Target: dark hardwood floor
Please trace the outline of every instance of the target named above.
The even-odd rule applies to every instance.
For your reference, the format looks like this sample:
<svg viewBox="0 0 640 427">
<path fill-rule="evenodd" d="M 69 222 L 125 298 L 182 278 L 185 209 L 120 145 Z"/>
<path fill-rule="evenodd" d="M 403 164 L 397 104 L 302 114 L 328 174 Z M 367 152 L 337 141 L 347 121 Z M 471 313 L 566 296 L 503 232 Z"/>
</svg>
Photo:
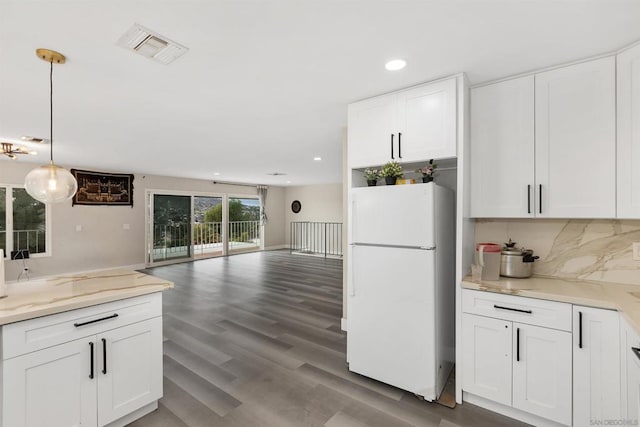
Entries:
<svg viewBox="0 0 640 427">
<path fill-rule="evenodd" d="M 268 251 L 205 260 L 148 269 L 144 272 L 175 281 L 175 288 L 164 293 L 164 395 L 157 410 L 132 424 L 137 427 L 232 426 L 236 427 L 269 426 L 372 426 L 376 427 L 409 426 L 514 426 L 520 423 L 469 404 L 459 405 L 453 410 L 436 404 L 420 401 L 413 395 L 348 371 L 345 360 L 346 336 L 340 329 L 342 306 L 342 261 L 289 254 L 285 251 Z"/>
</svg>

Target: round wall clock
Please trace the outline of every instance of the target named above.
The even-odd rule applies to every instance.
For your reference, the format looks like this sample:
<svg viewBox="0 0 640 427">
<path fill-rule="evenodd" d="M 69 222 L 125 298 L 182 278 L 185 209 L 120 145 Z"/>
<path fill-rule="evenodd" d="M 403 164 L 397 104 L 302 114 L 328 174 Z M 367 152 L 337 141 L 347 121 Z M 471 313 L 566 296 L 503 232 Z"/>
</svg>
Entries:
<svg viewBox="0 0 640 427">
<path fill-rule="evenodd" d="M 301 205 L 300 201 L 296 200 L 294 200 L 291 205 L 291 208 L 294 213 L 299 213 L 301 209 Z"/>
</svg>

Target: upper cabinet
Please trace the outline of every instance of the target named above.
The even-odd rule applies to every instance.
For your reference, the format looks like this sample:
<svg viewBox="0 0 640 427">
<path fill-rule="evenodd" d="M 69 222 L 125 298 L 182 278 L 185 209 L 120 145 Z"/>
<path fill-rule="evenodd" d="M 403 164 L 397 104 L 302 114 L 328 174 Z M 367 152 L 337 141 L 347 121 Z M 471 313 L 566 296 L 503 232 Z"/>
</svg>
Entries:
<svg viewBox="0 0 640 427">
<path fill-rule="evenodd" d="M 615 57 L 608 57 L 542 73 L 535 75 L 535 151 L 537 204 L 536 215 L 543 217 L 590 218 L 615 218 L 616 122 L 616 90 Z"/>
<path fill-rule="evenodd" d="M 348 160 L 350 168 L 359 168 L 380 165 L 392 160 L 404 163 L 421 161 L 432 159 L 456 157 L 457 121 L 456 93 L 457 78 L 449 79 L 369 99 L 349 105 L 348 114 Z"/>
<path fill-rule="evenodd" d="M 470 114 L 471 125 L 470 170 L 471 175 L 470 190 L 472 217 L 524 217 L 533 216 L 532 194 L 534 182 L 534 76 L 527 76 L 473 89 L 471 93 Z"/>
<path fill-rule="evenodd" d="M 615 58 L 609 57 L 472 89 L 471 97 L 471 217 L 502 217 L 615 218 L 615 156 L 616 150 L 615 107 Z"/>
<path fill-rule="evenodd" d="M 618 128 L 617 201 L 617 213 L 619 218 L 640 218 L 640 44 L 617 55 L 617 124 Z"/>
</svg>

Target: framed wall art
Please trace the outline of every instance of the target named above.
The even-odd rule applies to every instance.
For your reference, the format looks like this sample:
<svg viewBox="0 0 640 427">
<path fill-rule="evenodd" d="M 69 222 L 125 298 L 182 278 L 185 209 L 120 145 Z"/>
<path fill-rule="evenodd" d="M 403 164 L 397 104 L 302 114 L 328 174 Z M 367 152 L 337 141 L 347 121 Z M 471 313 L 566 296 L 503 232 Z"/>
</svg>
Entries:
<svg viewBox="0 0 640 427">
<path fill-rule="evenodd" d="M 99 172 L 71 169 L 72 175 L 76 178 L 78 185 L 78 190 L 72 200 L 72 205 L 99 205 L 122 206 L 129 206 L 133 207 L 133 186 L 134 174 L 120 174 Z"/>
</svg>

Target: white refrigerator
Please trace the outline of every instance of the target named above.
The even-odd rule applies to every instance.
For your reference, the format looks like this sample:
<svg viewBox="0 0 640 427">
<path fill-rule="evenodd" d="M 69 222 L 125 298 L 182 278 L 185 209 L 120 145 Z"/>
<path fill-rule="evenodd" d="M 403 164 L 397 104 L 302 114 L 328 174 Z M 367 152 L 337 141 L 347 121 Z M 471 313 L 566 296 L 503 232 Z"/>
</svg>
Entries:
<svg viewBox="0 0 640 427">
<path fill-rule="evenodd" d="M 350 191 L 349 228 L 347 335 L 347 359 L 350 370 L 416 394 L 430 401 L 437 399 L 442 392 L 455 360 L 455 329 L 454 325 L 455 299 L 455 199 L 452 191 L 432 183 L 420 184 L 355 188 Z"/>
</svg>

